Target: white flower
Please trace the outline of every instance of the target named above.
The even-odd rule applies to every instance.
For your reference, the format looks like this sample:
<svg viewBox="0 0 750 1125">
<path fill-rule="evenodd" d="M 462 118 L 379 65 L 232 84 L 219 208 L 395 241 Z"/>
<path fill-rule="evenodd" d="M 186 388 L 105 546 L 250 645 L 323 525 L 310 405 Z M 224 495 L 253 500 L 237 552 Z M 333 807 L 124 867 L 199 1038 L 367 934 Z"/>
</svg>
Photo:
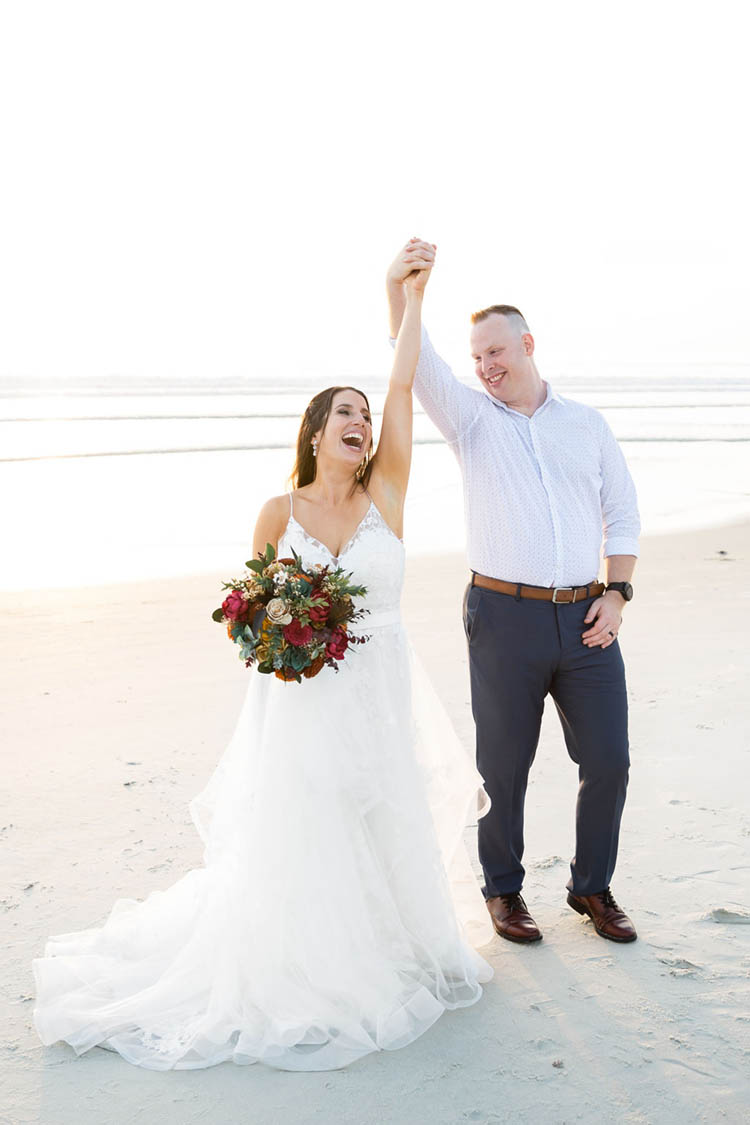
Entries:
<svg viewBox="0 0 750 1125">
<path fill-rule="evenodd" d="M 266 614 L 270 622 L 275 625 L 288 625 L 292 620 L 292 616 L 288 609 L 288 603 L 282 598 L 272 598 L 266 607 Z"/>
</svg>

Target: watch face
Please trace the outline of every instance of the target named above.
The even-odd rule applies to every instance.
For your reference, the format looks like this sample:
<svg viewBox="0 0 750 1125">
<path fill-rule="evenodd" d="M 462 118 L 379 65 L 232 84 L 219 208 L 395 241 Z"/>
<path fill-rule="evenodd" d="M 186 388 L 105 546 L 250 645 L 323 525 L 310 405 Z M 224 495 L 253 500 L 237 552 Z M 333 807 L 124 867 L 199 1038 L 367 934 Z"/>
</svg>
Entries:
<svg viewBox="0 0 750 1125">
<path fill-rule="evenodd" d="M 627 602 L 633 598 L 633 586 L 628 582 L 624 582 L 622 590 L 623 596 Z"/>
</svg>

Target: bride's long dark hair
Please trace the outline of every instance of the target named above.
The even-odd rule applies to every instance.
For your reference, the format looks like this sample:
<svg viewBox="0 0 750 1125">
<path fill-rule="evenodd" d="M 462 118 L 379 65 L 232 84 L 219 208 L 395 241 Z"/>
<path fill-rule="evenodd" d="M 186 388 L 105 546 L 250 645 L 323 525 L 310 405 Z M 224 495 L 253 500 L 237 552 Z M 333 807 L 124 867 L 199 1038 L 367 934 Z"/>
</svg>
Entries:
<svg viewBox="0 0 750 1125">
<path fill-rule="evenodd" d="M 316 460 L 313 455 L 312 442 L 313 436 L 323 430 L 329 417 L 334 396 L 340 391 L 351 390 L 363 397 L 370 411 L 368 397 L 360 390 L 351 386 L 332 386 L 318 393 L 309 403 L 303 416 L 297 440 L 295 465 L 289 480 L 293 489 L 298 489 L 312 482 L 316 475 Z M 355 481 L 366 489 L 372 472 L 372 461 L 373 449 L 372 442 L 355 474 Z"/>
</svg>

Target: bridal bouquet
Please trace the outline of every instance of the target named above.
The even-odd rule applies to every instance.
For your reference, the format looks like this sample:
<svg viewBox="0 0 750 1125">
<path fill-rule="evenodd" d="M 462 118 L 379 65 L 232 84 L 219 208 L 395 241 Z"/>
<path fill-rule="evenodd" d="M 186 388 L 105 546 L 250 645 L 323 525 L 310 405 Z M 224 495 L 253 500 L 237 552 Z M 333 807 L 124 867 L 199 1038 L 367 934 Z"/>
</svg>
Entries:
<svg viewBox="0 0 750 1125">
<path fill-rule="evenodd" d="M 351 599 L 366 595 L 366 587 L 351 584 L 349 573 L 318 564 L 306 568 L 300 556 L 293 553 L 293 558 L 276 559 L 273 547 L 268 544 L 264 553 L 244 564 L 251 573 L 244 578 L 223 583 L 222 589 L 228 592 L 221 606 L 212 613 L 213 620 L 226 624 L 229 637 L 238 647 L 247 668 L 255 664 L 259 673 L 274 674 L 282 680 L 299 682 L 316 676 L 326 665 L 336 670 L 350 645 L 364 643 L 370 638 L 350 635 L 348 625 L 364 616 L 369 611 L 355 608 Z"/>
</svg>

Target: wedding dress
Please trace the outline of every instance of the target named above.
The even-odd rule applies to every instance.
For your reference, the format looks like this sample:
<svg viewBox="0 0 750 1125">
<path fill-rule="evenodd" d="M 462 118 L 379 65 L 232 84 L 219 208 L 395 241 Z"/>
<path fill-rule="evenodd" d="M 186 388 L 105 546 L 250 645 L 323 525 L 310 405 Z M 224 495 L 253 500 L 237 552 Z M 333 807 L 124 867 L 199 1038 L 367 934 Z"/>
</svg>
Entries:
<svg viewBox="0 0 750 1125">
<path fill-rule="evenodd" d="M 404 548 L 373 503 L 338 559 L 305 531 L 292 515 L 278 548 L 279 558 L 296 551 L 307 564 L 341 565 L 367 588 L 367 615 L 356 627 L 372 639 L 349 649 L 338 672 L 326 667 L 315 679 L 288 684 L 250 669 L 248 692 L 232 740 L 205 790 L 190 803 L 191 814 L 205 846 L 204 865 L 144 901 L 119 900 L 103 927 L 54 937 L 34 964 L 36 991 L 35 1026 L 44 1044 L 65 1040 L 80 1054 L 97 1045 L 117 1051 L 129 1062 L 153 1069 L 206 1067 L 226 1060 L 300 1070 L 338 1069 L 371 1051 L 401 1048 L 426 1031 L 444 1011 L 477 1002 L 493 971 L 475 949 L 492 939 L 492 926 L 463 843 L 463 828 L 490 806 L 480 776 L 459 743 L 431 686 L 411 654 L 398 611 L 404 571 Z"/>
</svg>

